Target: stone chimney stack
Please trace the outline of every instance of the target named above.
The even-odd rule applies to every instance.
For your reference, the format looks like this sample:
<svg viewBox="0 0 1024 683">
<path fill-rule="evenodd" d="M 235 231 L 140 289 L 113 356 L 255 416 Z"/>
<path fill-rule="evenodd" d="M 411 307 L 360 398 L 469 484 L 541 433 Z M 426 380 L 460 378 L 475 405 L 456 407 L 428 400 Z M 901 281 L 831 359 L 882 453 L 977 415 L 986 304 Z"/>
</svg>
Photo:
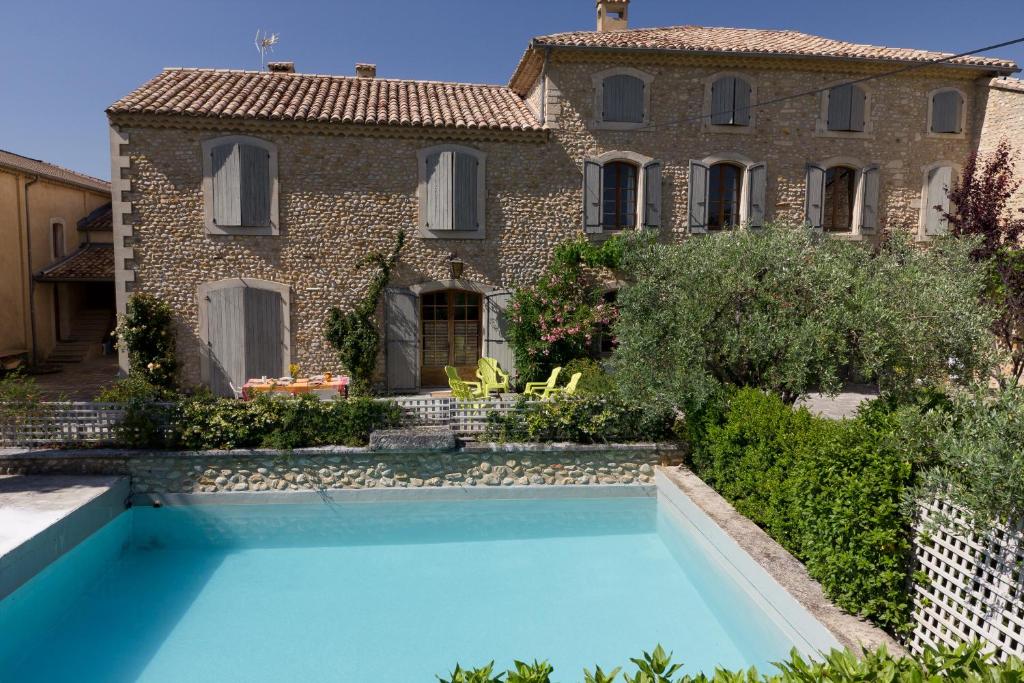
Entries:
<svg viewBox="0 0 1024 683">
<path fill-rule="evenodd" d="M 357 63 L 355 68 L 357 77 L 362 78 L 367 78 L 372 79 L 376 78 L 377 72 L 376 64 Z"/>
<path fill-rule="evenodd" d="M 278 73 L 295 73 L 295 67 L 294 62 L 276 61 L 272 62 L 268 62 L 267 67 L 268 71 Z"/>
<path fill-rule="evenodd" d="M 628 29 L 628 10 L 629 0 L 597 0 L 597 32 L 606 32 L 623 31 Z"/>
</svg>

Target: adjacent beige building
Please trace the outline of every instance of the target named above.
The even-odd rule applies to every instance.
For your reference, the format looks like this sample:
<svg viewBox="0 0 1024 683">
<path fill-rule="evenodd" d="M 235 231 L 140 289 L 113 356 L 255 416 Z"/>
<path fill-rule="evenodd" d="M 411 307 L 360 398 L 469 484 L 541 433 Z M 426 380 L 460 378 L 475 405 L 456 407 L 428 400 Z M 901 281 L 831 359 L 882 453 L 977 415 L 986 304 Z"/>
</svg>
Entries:
<svg viewBox="0 0 1024 683">
<path fill-rule="evenodd" d="M 94 337 L 98 314 L 105 317 L 108 332 L 114 316 L 113 255 L 109 213 L 110 185 L 106 182 L 44 162 L 0 150 L 0 281 L 0 362 L 11 367 L 23 362 L 76 361 L 94 349 L 82 349 L 76 341 L 86 332 Z M 106 230 L 95 222 L 106 207 Z M 80 223 L 92 215 L 93 221 Z"/>
<path fill-rule="evenodd" d="M 539 277 L 555 245 L 583 234 L 598 240 L 625 230 L 654 230 L 666 241 L 730 229 L 751 229 L 773 221 L 808 224 L 840 239 L 873 241 L 887 230 L 905 230 L 925 241 L 942 232 L 946 190 L 971 152 L 1008 127 L 987 125 L 988 116 L 1018 117 L 1024 102 L 1010 61 L 853 44 L 787 31 L 681 27 L 628 29 L 629 2 L 598 1 L 598 30 L 533 38 L 507 86 L 390 80 L 363 64 L 355 78 L 296 73 L 291 63 L 273 63 L 267 72 L 169 68 L 107 109 L 111 125 L 117 294 L 120 308 L 132 291 L 147 291 L 168 300 L 176 310 L 183 380 L 231 391 L 248 377 L 283 374 L 290 361 L 311 372 L 339 371 L 335 354 L 322 337 L 329 307 L 354 305 L 367 286 L 360 260 L 368 251 L 388 248 L 401 228 L 411 236 L 381 310 L 385 340 L 379 380 L 390 391 L 406 391 L 442 383 L 444 364 L 469 370 L 480 355 L 496 356 L 506 368 L 514 365 L 503 331 L 508 292 Z"/>
</svg>

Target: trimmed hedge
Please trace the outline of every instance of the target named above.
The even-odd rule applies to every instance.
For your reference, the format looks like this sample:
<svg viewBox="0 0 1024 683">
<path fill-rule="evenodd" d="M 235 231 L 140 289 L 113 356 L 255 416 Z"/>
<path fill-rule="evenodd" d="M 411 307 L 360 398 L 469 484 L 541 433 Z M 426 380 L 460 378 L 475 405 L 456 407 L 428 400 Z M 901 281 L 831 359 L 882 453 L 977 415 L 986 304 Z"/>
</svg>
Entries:
<svg viewBox="0 0 1024 683">
<path fill-rule="evenodd" d="M 572 442 L 584 444 L 642 442 L 674 440 L 673 426 L 675 421 L 674 413 L 662 410 L 653 410 L 648 406 L 611 396 L 578 395 L 545 401 L 521 399 L 513 409 L 506 413 L 490 412 L 482 438 L 489 441 L 502 442 Z"/>
<path fill-rule="evenodd" d="M 596 666 L 594 671 L 584 670 L 582 679 L 574 678 L 581 683 L 756 683 L 867 683 L 876 681 L 890 683 L 917 683 L 945 681 L 980 683 L 1013 683 L 1024 681 L 1024 660 L 1011 658 L 1001 663 L 982 651 L 982 646 L 975 642 L 954 648 L 944 646 L 927 650 L 918 658 L 893 656 L 883 647 L 866 653 L 860 659 L 847 650 L 833 650 L 821 661 L 807 661 L 793 650 L 787 660 L 776 664 L 777 672 L 760 674 L 755 668 L 742 671 L 717 670 L 712 674 L 683 674 L 683 665 L 672 662 L 672 656 L 659 646 L 652 652 L 631 660 L 633 673 L 623 673 L 620 679 L 621 667 L 606 672 Z M 473 669 L 464 669 L 458 666 L 446 677 L 438 677 L 441 683 L 551 683 L 552 667 L 546 662 L 527 663 L 516 661 L 513 669 L 495 674 L 493 664 Z"/>
<path fill-rule="evenodd" d="M 856 419 L 837 421 L 812 416 L 806 409 L 793 409 L 776 397 L 751 388 L 735 392 L 724 409 L 690 422 L 691 464 L 698 475 L 805 564 L 811 576 L 820 582 L 829 598 L 844 609 L 862 616 L 896 634 L 908 630 L 913 599 L 909 587 L 913 570 L 911 518 L 905 500 L 914 483 L 915 464 L 908 459 L 901 436 L 900 413 L 880 402 L 862 411 Z"/>
</svg>

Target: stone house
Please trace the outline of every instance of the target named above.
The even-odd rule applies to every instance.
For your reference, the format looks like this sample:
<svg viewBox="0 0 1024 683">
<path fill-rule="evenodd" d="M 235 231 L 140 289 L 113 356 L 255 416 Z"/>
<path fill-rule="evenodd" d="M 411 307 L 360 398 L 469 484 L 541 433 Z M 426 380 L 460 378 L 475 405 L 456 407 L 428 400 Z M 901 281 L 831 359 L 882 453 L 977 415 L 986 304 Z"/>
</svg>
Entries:
<svg viewBox="0 0 1024 683">
<path fill-rule="evenodd" d="M 0 150 L 0 271 L 0 362 L 7 368 L 26 362 L 73 362 L 100 351 L 100 343 L 114 326 L 114 287 L 110 183 L 39 160 Z M 105 223 L 97 219 L 105 214 Z"/>
<path fill-rule="evenodd" d="M 944 230 L 941 212 L 947 188 L 970 153 L 999 135 L 1024 133 L 1024 94 L 1012 77 L 1018 66 L 1000 59 L 854 44 L 788 31 L 696 27 L 628 29 L 629 1 L 598 0 L 598 30 L 534 37 L 507 86 L 378 79 L 372 65 L 358 65 L 355 78 L 297 73 L 290 63 L 273 63 L 266 72 L 169 68 L 110 107 L 118 307 L 132 291 L 150 292 L 173 304 L 184 380 L 228 391 L 248 377 L 283 374 L 290 361 L 310 372 L 337 371 L 337 358 L 322 336 L 328 308 L 353 306 L 368 285 L 359 261 L 368 251 L 388 249 L 400 228 L 411 235 L 381 309 L 384 339 L 379 379 L 390 392 L 442 384 L 444 364 L 469 372 L 481 354 L 514 366 L 502 329 L 510 290 L 540 276 L 556 244 L 584 234 L 595 240 L 625 230 L 650 229 L 668 240 L 773 222 L 806 223 L 839 239 L 871 241 L 888 229 L 908 230 L 923 241 Z M 997 108 L 1018 128 L 985 125 Z"/>
</svg>

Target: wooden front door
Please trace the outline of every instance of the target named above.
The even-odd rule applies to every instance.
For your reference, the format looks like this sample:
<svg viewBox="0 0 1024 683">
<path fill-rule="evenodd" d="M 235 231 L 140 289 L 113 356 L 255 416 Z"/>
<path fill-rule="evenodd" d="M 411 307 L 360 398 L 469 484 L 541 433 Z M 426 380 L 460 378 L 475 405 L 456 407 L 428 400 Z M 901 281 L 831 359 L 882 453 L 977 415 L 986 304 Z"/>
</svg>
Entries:
<svg viewBox="0 0 1024 683">
<path fill-rule="evenodd" d="M 446 386 L 448 382 L 444 369 L 446 365 L 455 366 L 463 380 L 476 380 L 475 373 L 481 350 L 482 296 L 478 293 L 460 290 L 446 290 L 424 294 L 421 298 L 421 386 Z"/>
</svg>

